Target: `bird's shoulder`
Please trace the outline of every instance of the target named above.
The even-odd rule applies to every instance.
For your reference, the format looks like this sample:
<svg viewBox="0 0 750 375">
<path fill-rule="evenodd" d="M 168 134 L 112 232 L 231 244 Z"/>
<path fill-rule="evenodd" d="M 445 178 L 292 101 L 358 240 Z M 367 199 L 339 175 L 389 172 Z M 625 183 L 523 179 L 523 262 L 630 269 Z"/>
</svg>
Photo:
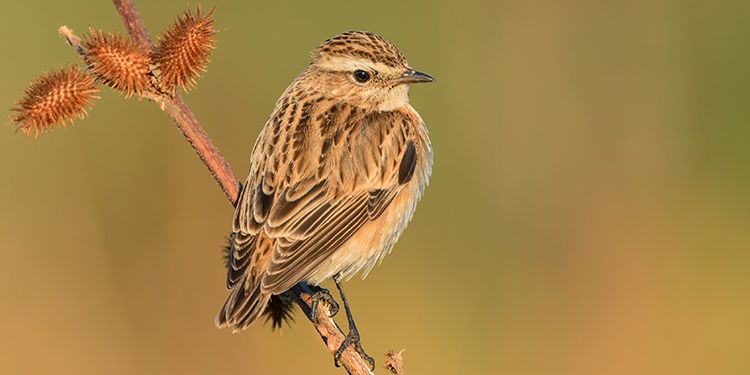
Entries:
<svg viewBox="0 0 750 375">
<path fill-rule="evenodd" d="M 395 175 L 394 169 L 409 142 L 421 142 L 421 119 L 411 107 L 392 111 L 374 111 L 323 96 L 302 96 L 293 99 L 290 95 L 280 100 L 265 126 L 254 148 L 248 180 L 266 184 L 268 188 L 290 187 L 303 181 L 326 179 L 330 187 L 342 187 L 347 188 L 361 184 L 389 184 Z"/>
</svg>

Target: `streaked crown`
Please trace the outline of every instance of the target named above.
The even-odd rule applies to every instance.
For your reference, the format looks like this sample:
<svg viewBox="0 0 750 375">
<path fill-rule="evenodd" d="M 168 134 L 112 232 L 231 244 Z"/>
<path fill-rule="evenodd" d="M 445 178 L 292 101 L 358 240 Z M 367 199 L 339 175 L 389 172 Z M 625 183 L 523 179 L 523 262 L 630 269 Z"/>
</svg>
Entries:
<svg viewBox="0 0 750 375">
<path fill-rule="evenodd" d="M 334 58 L 339 57 L 357 59 L 365 59 L 375 63 L 379 63 L 391 67 L 395 68 L 407 66 L 406 59 L 395 46 L 380 36 L 371 32 L 359 31 L 348 31 L 327 40 L 313 51 L 313 61 L 328 57 Z"/>
</svg>

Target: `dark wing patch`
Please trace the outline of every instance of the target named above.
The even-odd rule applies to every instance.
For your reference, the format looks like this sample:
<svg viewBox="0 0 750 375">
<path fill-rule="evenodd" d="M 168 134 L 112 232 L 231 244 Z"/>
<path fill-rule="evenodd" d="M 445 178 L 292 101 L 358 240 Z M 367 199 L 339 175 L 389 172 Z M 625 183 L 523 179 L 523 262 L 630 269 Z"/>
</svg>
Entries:
<svg viewBox="0 0 750 375">
<path fill-rule="evenodd" d="M 410 181 L 413 175 L 415 168 L 417 160 L 417 156 L 415 147 L 413 141 L 409 141 L 407 145 L 399 166 L 398 177 L 398 183 L 402 185 Z"/>
</svg>

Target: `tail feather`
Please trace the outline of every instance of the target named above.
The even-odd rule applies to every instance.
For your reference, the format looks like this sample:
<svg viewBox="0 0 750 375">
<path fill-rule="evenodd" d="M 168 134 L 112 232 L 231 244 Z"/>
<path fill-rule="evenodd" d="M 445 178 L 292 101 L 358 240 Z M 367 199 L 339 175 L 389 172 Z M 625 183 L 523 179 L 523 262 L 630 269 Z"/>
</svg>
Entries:
<svg viewBox="0 0 750 375">
<path fill-rule="evenodd" d="M 260 281 L 252 270 L 252 266 L 259 267 L 257 263 L 259 259 L 258 245 L 268 246 L 267 241 L 258 241 L 258 237 L 235 232 L 230 235 L 224 250 L 225 262 L 227 269 L 227 286 L 230 291 L 228 298 L 214 320 L 218 328 L 231 327 L 234 333 L 245 328 L 255 321 L 264 310 L 271 296 L 261 291 Z M 251 258 L 255 260 L 255 264 L 251 264 Z"/>
<path fill-rule="evenodd" d="M 271 297 L 270 295 L 263 294 L 259 285 L 253 287 L 248 291 L 247 285 L 244 281 L 235 285 L 226 301 L 216 317 L 215 323 L 218 328 L 231 327 L 234 333 L 246 328 L 256 320 L 265 310 Z"/>
<path fill-rule="evenodd" d="M 215 319 L 216 326 L 220 328 L 231 327 L 234 333 L 244 329 L 250 325 L 262 315 L 267 317 L 266 321 L 271 320 L 273 328 L 280 327 L 284 321 L 290 320 L 293 303 L 293 297 L 285 293 L 274 295 L 262 290 L 259 273 L 264 269 L 270 260 L 274 244 L 273 240 L 261 235 L 256 236 L 235 232 L 230 235 L 224 248 L 224 257 L 227 270 L 227 286 L 230 292 L 228 297 Z"/>
</svg>

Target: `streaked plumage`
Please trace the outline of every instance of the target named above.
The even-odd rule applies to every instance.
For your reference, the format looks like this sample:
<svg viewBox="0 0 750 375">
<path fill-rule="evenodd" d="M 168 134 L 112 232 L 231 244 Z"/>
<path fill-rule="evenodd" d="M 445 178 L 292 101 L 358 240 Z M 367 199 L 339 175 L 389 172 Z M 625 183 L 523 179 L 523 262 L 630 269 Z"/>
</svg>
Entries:
<svg viewBox="0 0 750 375">
<path fill-rule="evenodd" d="M 273 295 L 280 295 L 301 281 L 317 285 L 331 276 L 342 282 L 360 271 L 366 275 L 389 251 L 410 219 L 426 185 L 431 169 L 432 153 L 427 131 L 420 116 L 408 103 L 408 84 L 432 80 L 427 76 L 412 70 L 401 53 L 391 44 L 375 34 L 362 32 L 348 32 L 328 40 L 313 52 L 313 61 L 284 92 L 257 140 L 252 153 L 250 171 L 236 208 L 227 259 L 229 297 L 215 320 L 219 327 L 229 326 L 236 330 L 244 329 L 263 312 Z M 359 82 L 353 72 L 366 71 L 370 77 L 365 83 Z"/>
</svg>

